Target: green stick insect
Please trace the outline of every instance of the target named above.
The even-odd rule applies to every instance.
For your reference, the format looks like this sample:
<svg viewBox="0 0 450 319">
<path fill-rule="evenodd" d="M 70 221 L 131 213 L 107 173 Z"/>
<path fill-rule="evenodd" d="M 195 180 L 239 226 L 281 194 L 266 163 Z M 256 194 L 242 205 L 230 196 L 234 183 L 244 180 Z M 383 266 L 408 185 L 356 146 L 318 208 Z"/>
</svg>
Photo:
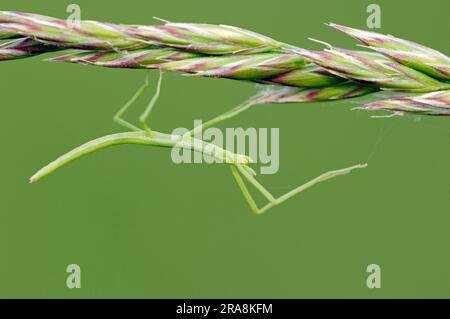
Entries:
<svg viewBox="0 0 450 319">
<path fill-rule="evenodd" d="M 84 144 L 61 156 L 40 170 L 29 179 L 31 183 L 36 182 L 65 165 L 83 156 L 108 147 L 121 144 L 132 144 L 174 148 L 182 148 L 213 157 L 230 166 L 232 174 L 251 209 L 256 214 L 261 214 L 273 207 L 282 203 L 316 184 L 337 176 L 348 174 L 354 169 L 367 167 L 367 164 L 357 165 L 342 169 L 327 172 L 299 186 L 279 197 L 275 197 L 260 183 L 255 178 L 256 173 L 248 165 L 252 162 L 251 158 L 245 155 L 232 153 L 213 144 L 205 142 L 192 136 L 197 132 L 203 130 L 204 126 L 198 127 L 186 134 L 182 135 L 166 134 L 152 130 L 148 122 L 150 115 L 160 95 L 163 74 L 161 70 L 156 91 L 144 111 L 139 117 L 137 126 L 125 120 L 123 116 L 136 102 L 149 86 L 148 72 L 144 83 L 131 98 L 114 116 L 114 121 L 130 131 L 101 137 Z M 264 207 L 259 208 L 247 187 L 244 179 L 263 195 L 269 201 Z M 220 123 L 235 113 L 233 111 L 217 117 L 213 120 L 205 123 L 209 126 Z M 253 105 L 250 101 L 244 105 Z M 252 100 L 257 104 L 257 99 Z M 241 106 L 236 109 L 241 111 Z"/>
</svg>

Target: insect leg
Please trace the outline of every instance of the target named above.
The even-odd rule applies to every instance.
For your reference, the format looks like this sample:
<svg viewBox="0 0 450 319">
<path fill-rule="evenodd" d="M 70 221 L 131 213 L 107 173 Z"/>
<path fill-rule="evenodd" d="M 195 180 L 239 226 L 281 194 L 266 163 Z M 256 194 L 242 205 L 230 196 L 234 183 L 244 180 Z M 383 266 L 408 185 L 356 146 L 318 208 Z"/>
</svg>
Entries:
<svg viewBox="0 0 450 319">
<path fill-rule="evenodd" d="M 232 174 L 236 181 L 244 197 L 248 203 L 252 211 L 256 214 L 260 214 L 259 209 L 256 203 L 252 197 L 240 175 L 235 165 L 231 165 Z"/>
<path fill-rule="evenodd" d="M 281 196 L 276 198 L 262 185 L 250 174 L 238 165 L 232 166 L 233 174 L 239 186 L 250 206 L 252 210 L 255 214 L 261 214 L 267 211 L 273 207 L 282 203 L 307 189 L 319 183 L 338 176 L 350 173 L 353 169 L 364 168 L 368 165 L 366 164 L 359 164 L 346 168 L 327 172 L 297 187 Z M 269 203 L 259 209 L 251 196 L 240 175 L 239 172 L 257 189 L 265 196 Z"/>
<path fill-rule="evenodd" d="M 199 133 L 200 133 L 205 129 L 209 127 L 211 127 L 220 123 L 224 121 L 232 118 L 243 112 L 253 106 L 256 105 L 255 100 L 251 99 L 220 115 L 196 127 L 188 133 L 186 133 L 193 136 Z"/>
<path fill-rule="evenodd" d="M 145 89 L 149 86 L 149 80 L 148 71 L 146 74 L 146 78 L 144 84 L 140 86 L 138 90 L 136 92 L 126 104 L 122 107 L 120 109 L 115 115 L 114 117 L 114 121 L 120 125 L 132 131 L 140 131 L 140 129 L 134 125 L 122 118 L 122 117 L 126 112 L 137 100 L 143 93 Z"/>
<path fill-rule="evenodd" d="M 163 72 L 160 68 L 160 72 L 158 81 L 156 91 L 154 95 L 147 106 L 147 107 L 144 112 L 143 112 L 139 118 L 139 123 L 141 127 L 145 130 L 150 133 L 152 131 L 151 130 L 147 123 L 147 120 L 150 114 L 160 95 L 161 86 L 162 82 L 163 74 Z"/>
</svg>

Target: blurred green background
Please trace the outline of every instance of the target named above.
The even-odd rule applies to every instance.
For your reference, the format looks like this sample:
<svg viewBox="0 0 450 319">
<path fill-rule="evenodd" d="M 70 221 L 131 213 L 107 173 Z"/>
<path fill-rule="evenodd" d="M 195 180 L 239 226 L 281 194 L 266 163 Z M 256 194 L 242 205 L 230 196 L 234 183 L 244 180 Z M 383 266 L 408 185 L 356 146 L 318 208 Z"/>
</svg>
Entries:
<svg viewBox="0 0 450 319">
<path fill-rule="evenodd" d="M 219 165 L 175 165 L 170 161 L 170 150 L 139 146 L 124 146 L 108 149 L 77 161 L 36 184 L 28 185 L 28 178 L 39 168 L 68 150 L 92 138 L 122 130 L 112 120 L 113 114 L 144 80 L 144 71 L 106 69 L 74 65 L 42 62 L 42 57 L 0 64 L 2 86 L 0 181 L 0 297 L 119 298 L 245 298 L 450 297 L 450 213 L 449 206 L 450 168 L 450 123 L 448 118 L 404 117 L 385 119 L 369 118 L 373 113 L 349 110 L 368 99 L 364 98 L 326 104 L 265 105 L 255 108 L 226 123 L 222 127 L 280 127 L 280 169 L 277 175 L 261 176 L 260 180 L 277 195 L 325 171 L 367 161 L 370 167 L 319 185 L 259 217 L 251 213 L 227 168 Z M 374 1 L 277 1 L 270 4 L 259 1 L 96 1 L 78 0 L 83 18 L 122 23 L 153 24 L 155 16 L 173 21 L 219 23 L 240 26 L 305 48 L 321 48 L 306 38 L 312 37 L 353 49 L 356 42 L 322 24 L 330 21 L 366 29 L 367 6 Z M 192 127 L 194 119 L 208 119 L 236 105 L 256 91 L 254 85 L 235 81 L 186 77 L 171 73 L 165 77 L 162 96 L 152 116 L 153 127 L 167 133 L 176 127 Z M 377 0 L 382 9 L 382 32 L 413 40 L 450 54 L 448 15 L 450 2 L 434 0 L 423 2 Z M 27 11 L 65 18 L 68 1 L 16 1 L 2 1 L 1 10 Z M 382 289 L 366 288 L 366 267 L 374 262 L 382 268 Z M 66 265 L 79 264 L 82 270 L 82 289 L 66 288 Z"/>
</svg>

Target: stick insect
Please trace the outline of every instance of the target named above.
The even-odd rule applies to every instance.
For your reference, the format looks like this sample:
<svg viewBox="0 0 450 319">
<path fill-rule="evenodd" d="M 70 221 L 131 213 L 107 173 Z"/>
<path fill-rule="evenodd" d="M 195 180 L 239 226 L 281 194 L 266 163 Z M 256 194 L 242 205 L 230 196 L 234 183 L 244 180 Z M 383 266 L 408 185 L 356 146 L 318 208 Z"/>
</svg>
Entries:
<svg viewBox="0 0 450 319">
<path fill-rule="evenodd" d="M 98 138 L 84 144 L 61 156 L 40 170 L 29 179 L 31 183 L 36 182 L 65 165 L 83 156 L 114 145 L 125 144 L 133 144 L 172 148 L 177 147 L 200 153 L 219 159 L 223 163 L 230 166 L 232 175 L 236 181 L 239 188 L 254 214 L 260 215 L 318 183 L 325 181 L 334 177 L 347 174 L 355 169 L 364 168 L 368 164 L 361 164 L 338 170 L 329 171 L 295 188 L 281 196 L 276 197 L 270 192 L 255 178 L 256 172 L 248 166 L 253 160 L 244 154 L 236 154 L 217 146 L 194 137 L 197 132 L 201 132 L 204 128 L 213 126 L 230 118 L 258 103 L 257 99 L 253 98 L 231 110 L 220 115 L 187 133 L 182 135 L 167 134 L 155 131 L 149 127 L 149 119 L 152 111 L 160 95 L 163 76 L 161 69 L 156 87 L 156 91 L 139 117 L 137 126 L 129 122 L 122 117 L 131 108 L 149 87 L 149 71 L 146 72 L 145 81 L 134 94 L 119 110 L 114 117 L 114 121 L 129 131 L 113 134 Z M 268 203 L 259 208 L 245 182 L 251 185 L 264 196 Z"/>
</svg>

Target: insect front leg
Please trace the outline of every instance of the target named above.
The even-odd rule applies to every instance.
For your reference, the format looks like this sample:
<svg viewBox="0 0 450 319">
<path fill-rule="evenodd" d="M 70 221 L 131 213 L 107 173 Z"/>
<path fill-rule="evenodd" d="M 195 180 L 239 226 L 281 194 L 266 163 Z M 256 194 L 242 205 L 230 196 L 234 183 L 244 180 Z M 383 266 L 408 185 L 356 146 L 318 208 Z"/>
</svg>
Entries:
<svg viewBox="0 0 450 319">
<path fill-rule="evenodd" d="M 151 133 L 151 129 L 147 123 L 147 119 L 148 119 L 153 108 L 159 98 L 160 94 L 161 87 L 163 75 L 163 72 L 160 68 L 160 72 L 158 81 L 156 91 L 154 95 L 147 106 L 147 107 L 144 111 L 140 116 L 139 119 L 139 123 L 142 128 L 149 133 Z"/>
<path fill-rule="evenodd" d="M 142 129 L 140 129 L 134 125 L 124 119 L 123 120 L 123 116 L 129 109 L 138 99 L 140 97 L 141 97 L 145 90 L 149 85 L 149 75 L 147 71 L 144 84 L 139 87 L 139 88 L 136 92 L 126 104 L 122 107 L 120 109 L 115 115 L 114 117 L 114 121 L 120 125 L 132 131 L 139 131 Z"/>
</svg>

